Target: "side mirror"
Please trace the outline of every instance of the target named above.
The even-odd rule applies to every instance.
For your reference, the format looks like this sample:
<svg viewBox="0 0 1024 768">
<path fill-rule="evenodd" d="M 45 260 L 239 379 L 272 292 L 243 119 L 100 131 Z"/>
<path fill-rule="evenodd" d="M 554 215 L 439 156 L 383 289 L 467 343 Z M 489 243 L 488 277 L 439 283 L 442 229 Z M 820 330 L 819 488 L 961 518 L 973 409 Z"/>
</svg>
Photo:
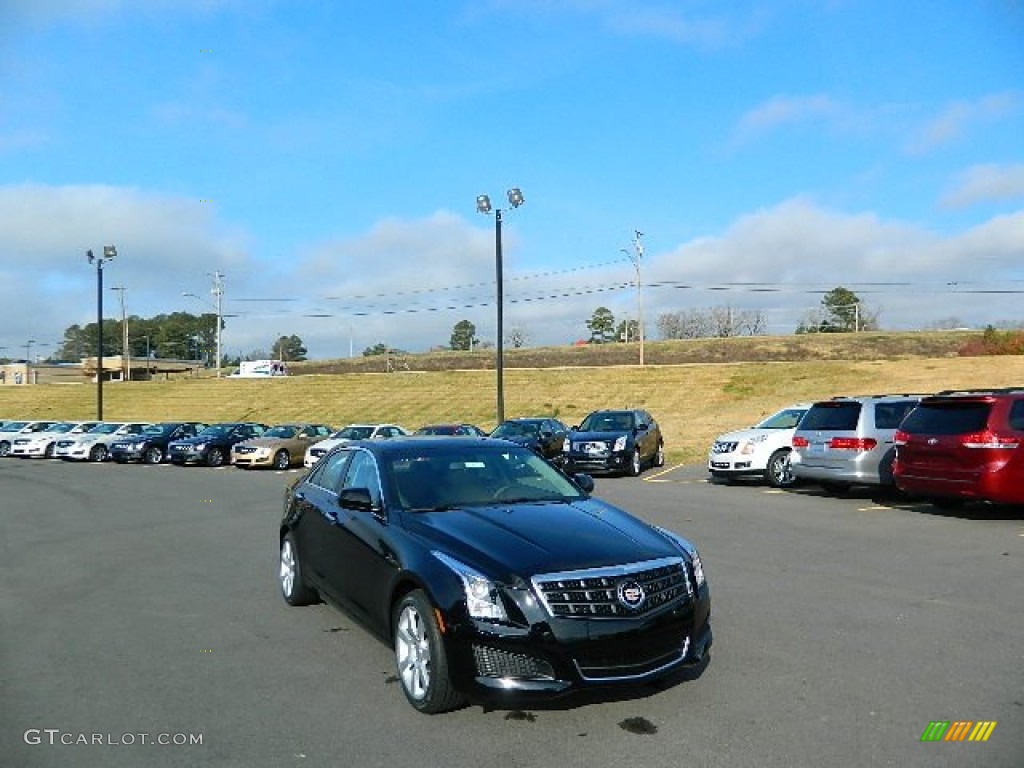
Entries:
<svg viewBox="0 0 1024 768">
<path fill-rule="evenodd" d="M 373 508 L 372 498 L 368 488 L 354 487 L 343 489 L 338 497 L 338 503 L 341 508 L 362 511 L 371 511 Z"/>
<path fill-rule="evenodd" d="M 577 486 L 586 493 L 592 493 L 594 489 L 595 485 L 594 479 L 591 475 L 583 473 L 577 473 L 572 476 L 572 479 Z"/>
</svg>

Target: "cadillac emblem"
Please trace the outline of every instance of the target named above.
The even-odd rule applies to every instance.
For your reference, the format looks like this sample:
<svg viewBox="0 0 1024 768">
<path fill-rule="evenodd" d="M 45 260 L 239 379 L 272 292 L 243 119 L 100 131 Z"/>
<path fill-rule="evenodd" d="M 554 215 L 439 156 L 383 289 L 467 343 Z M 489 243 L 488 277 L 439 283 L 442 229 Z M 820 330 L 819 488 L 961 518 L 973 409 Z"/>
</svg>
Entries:
<svg viewBox="0 0 1024 768">
<path fill-rule="evenodd" d="M 638 610 L 642 605 L 646 596 L 644 590 L 637 582 L 631 581 L 626 581 L 619 584 L 617 590 L 617 596 L 621 604 L 631 610 Z"/>
</svg>

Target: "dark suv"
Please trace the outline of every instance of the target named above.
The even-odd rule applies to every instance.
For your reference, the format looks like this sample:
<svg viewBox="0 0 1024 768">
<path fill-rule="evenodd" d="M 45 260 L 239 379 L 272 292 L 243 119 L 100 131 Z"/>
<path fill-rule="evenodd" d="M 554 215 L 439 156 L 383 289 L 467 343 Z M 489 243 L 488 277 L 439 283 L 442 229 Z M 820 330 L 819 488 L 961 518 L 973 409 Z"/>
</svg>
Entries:
<svg viewBox="0 0 1024 768">
<path fill-rule="evenodd" d="M 895 432 L 906 415 L 924 395 L 889 394 L 852 397 L 840 397 L 814 403 L 801 420 L 792 438 L 791 467 L 794 478 L 819 484 L 825 490 L 834 493 L 842 493 L 852 485 L 893 487 L 892 468 Z"/>
<path fill-rule="evenodd" d="M 554 418 L 538 417 L 536 418 L 517 418 L 504 421 L 490 433 L 490 437 L 507 440 L 527 447 L 544 458 L 561 464 L 564 441 L 568 434 L 568 428 L 560 421 Z"/>
<path fill-rule="evenodd" d="M 664 450 L 663 437 L 659 426 L 653 417 L 645 410 L 598 410 L 588 415 L 579 426 L 573 427 L 563 443 L 564 468 L 566 472 L 607 473 L 639 475 L 644 465 L 659 466 L 664 465 Z"/>
<path fill-rule="evenodd" d="M 928 499 L 940 506 L 951 506 L 971 500 L 1024 505 L 1024 386 L 1014 388 L 943 392 L 922 400 L 904 421 L 896 435 L 896 459 L 893 472 L 897 487 L 910 495 Z"/>
<path fill-rule="evenodd" d="M 212 467 L 219 467 L 229 460 L 232 448 L 236 443 L 258 437 L 268 429 L 266 425 L 255 423 L 221 423 L 208 426 L 195 436 L 173 441 L 168 444 L 169 459 L 172 463 L 183 466 L 190 463 L 203 464 Z"/>
</svg>

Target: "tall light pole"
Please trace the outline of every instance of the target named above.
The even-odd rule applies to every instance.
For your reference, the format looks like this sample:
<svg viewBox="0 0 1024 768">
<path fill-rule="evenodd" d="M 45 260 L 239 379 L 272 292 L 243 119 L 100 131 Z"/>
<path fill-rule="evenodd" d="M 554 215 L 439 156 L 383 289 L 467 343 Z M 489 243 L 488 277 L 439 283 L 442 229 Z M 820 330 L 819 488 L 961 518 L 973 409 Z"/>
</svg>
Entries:
<svg viewBox="0 0 1024 768">
<path fill-rule="evenodd" d="M 31 351 L 32 345 L 36 343 L 35 340 L 29 339 L 26 343 L 26 364 L 28 365 L 32 363 L 31 356 Z"/>
<path fill-rule="evenodd" d="M 494 209 L 495 216 L 496 294 L 497 328 L 496 333 L 496 413 L 497 423 L 501 424 L 504 420 L 503 352 L 503 275 L 502 236 L 502 209 Z M 508 202 L 514 209 L 526 202 L 520 188 L 512 188 L 507 191 Z M 477 212 L 487 215 L 491 213 L 492 208 L 489 196 L 484 194 L 476 198 Z"/>
<path fill-rule="evenodd" d="M 117 255 L 116 247 L 112 245 L 103 246 L 102 256 L 96 258 L 91 250 L 86 251 L 89 264 L 95 263 L 97 268 L 97 326 L 98 338 L 96 359 L 97 363 L 97 421 L 103 421 L 103 264 L 108 261 L 112 261 Z"/>
<path fill-rule="evenodd" d="M 640 367 L 644 366 L 644 341 L 645 337 L 644 328 L 641 279 L 641 264 L 644 251 L 641 240 L 643 233 L 634 229 L 633 251 L 621 249 L 629 257 L 635 268 L 636 278 L 638 318 L 639 362 Z"/>
</svg>

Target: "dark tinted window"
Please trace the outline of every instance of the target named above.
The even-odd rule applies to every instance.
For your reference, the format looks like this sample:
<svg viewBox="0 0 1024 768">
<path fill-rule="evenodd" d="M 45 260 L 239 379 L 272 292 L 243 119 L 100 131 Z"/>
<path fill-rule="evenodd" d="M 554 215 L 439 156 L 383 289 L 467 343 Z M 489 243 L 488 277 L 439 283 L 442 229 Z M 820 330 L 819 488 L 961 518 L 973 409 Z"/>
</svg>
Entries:
<svg viewBox="0 0 1024 768">
<path fill-rule="evenodd" d="M 1009 415 L 1008 424 L 1009 428 L 1018 431 L 1024 431 L 1024 400 L 1016 400 L 1012 403 Z"/>
<path fill-rule="evenodd" d="M 981 402 L 937 402 L 935 403 L 922 403 L 908 415 L 901 427 L 904 431 L 915 434 L 942 435 L 956 435 L 983 431 L 986 427 L 991 405 Z"/>
<path fill-rule="evenodd" d="M 351 451 L 342 451 L 320 460 L 316 465 L 309 478 L 309 482 L 336 493 L 339 489 L 343 475 L 351 455 Z"/>
<path fill-rule="evenodd" d="M 916 405 L 916 401 L 905 401 L 901 402 L 875 403 L 875 427 L 878 429 L 894 429 L 898 428 L 906 415 Z"/>
<path fill-rule="evenodd" d="M 804 430 L 833 431 L 849 431 L 856 430 L 861 410 L 861 404 L 857 402 L 828 402 L 816 404 L 810 409 L 801 422 L 799 429 Z"/>
</svg>

